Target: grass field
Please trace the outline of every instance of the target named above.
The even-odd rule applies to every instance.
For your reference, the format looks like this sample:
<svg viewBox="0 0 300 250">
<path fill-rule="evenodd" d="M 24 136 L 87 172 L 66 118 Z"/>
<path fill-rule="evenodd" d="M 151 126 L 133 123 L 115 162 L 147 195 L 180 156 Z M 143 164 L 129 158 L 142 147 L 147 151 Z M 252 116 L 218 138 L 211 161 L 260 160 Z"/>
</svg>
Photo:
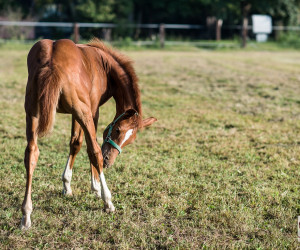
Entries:
<svg viewBox="0 0 300 250">
<path fill-rule="evenodd" d="M 118 248 L 125 249 L 144 248 L 175 249 L 226 248 L 244 248 L 269 249 L 298 248 L 297 235 L 297 217 L 300 213 L 300 59 L 300 51 L 244 51 L 240 50 L 212 51 L 195 49 L 191 51 L 125 51 L 135 62 L 135 66 L 140 79 L 144 116 L 154 116 L 159 119 L 153 126 L 140 133 L 135 143 L 127 147 L 117 159 L 113 167 L 105 171 L 106 179 L 113 196 L 116 213 L 107 215 L 103 210 L 103 202 L 97 199 L 90 190 L 90 178 L 89 165 L 85 144 L 75 162 L 72 181 L 73 197 L 62 197 L 61 175 L 67 159 L 71 122 L 71 116 L 58 114 L 52 135 L 39 141 L 40 156 L 33 180 L 33 198 L 32 228 L 24 232 L 20 230 L 21 209 L 25 188 L 25 172 L 23 157 L 26 144 L 25 134 L 24 93 L 26 82 L 26 56 L 30 47 L 15 48 L 3 45 L 0 49 L 0 108 L 1 112 L 0 127 L 0 249 L 33 248 Z M 114 103 L 111 101 L 100 109 L 98 140 L 102 142 L 102 132 L 114 115 Z"/>
</svg>

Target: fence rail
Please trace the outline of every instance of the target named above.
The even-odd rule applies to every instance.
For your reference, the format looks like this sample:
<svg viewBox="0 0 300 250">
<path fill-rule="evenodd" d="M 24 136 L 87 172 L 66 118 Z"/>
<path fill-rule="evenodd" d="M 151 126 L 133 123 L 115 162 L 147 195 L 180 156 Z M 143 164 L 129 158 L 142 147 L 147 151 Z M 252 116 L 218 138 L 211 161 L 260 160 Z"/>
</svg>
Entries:
<svg viewBox="0 0 300 250">
<path fill-rule="evenodd" d="M 73 27 L 75 23 L 67 22 L 41 22 L 19 21 L 0 21 L 0 25 L 9 26 L 19 26 L 40 27 Z M 118 24 L 108 23 L 86 23 L 76 22 L 79 28 L 80 27 L 101 28 L 114 28 L 118 27 Z M 202 25 L 180 24 L 164 24 L 165 28 L 168 29 L 200 29 L 205 27 L 206 26 Z M 136 28 L 159 28 L 161 24 L 125 24 L 124 26 Z"/>
<path fill-rule="evenodd" d="M 78 43 L 79 37 L 79 28 L 96 28 L 113 29 L 118 27 L 121 25 L 110 23 L 83 23 L 79 22 L 74 23 L 68 22 L 44 22 L 22 21 L 5 21 L 0 21 L 0 26 L 8 26 L 31 27 L 58 27 L 73 28 L 74 41 Z M 122 27 L 134 28 L 139 29 L 158 29 L 160 43 L 161 47 L 164 47 L 165 41 L 165 29 L 190 30 L 202 30 L 207 29 L 208 26 L 204 25 L 186 24 L 123 24 Z M 222 25 L 222 21 L 220 24 L 218 22 L 216 29 L 220 36 L 216 35 L 218 41 L 220 38 L 221 28 L 227 30 L 243 30 L 245 31 L 253 29 L 251 25 L 242 26 L 244 25 Z M 300 26 L 274 26 L 271 28 L 275 31 L 300 31 Z M 248 32 L 244 32 L 246 36 Z"/>
<path fill-rule="evenodd" d="M 21 21 L 0 21 L 0 25 L 5 26 L 14 26 L 45 27 L 74 27 L 75 23 L 67 22 L 43 22 Z M 166 29 L 203 29 L 207 27 L 205 25 L 183 24 L 163 24 Z M 75 22 L 79 27 L 102 28 L 115 28 L 119 26 L 118 24 L 108 23 L 87 23 Z M 124 24 L 123 26 L 127 27 L 136 28 L 159 28 L 161 24 Z M 272 30 L 283 30 L 300 31 L 300 26 L 272 26 Z M 226 25 L 221 28 L 228 29 L 242 29 L 242 25 Z M 252 29 L 252 25 L 248 25 L 246 29 Z"/>
</svg>

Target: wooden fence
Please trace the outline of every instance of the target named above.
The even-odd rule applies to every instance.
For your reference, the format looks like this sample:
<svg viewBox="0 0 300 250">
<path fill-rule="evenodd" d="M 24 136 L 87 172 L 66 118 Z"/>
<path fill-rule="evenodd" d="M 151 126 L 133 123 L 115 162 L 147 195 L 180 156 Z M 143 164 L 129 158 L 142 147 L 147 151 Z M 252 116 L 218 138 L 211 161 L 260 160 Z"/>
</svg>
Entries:
<svg viewBox="0 0 300 250">
<path fill-rule="evenodd" d="M 87 23 L 53 22 L 40 22 L 18 21 L 0 21 L 0 26 L 34 27 L 64 27 L 73 28 L 73 39 L 76 44 L 79 40 L 80 34 L 80 28 L 104 28 L 110 30 L 118 27 L 118 24 L 106 23 Z M 207 25 L 178 24 L 126 24 L 122 26 L 129 28 L 133 28 L 156 29 L 158 30 L 160 45 L 162 47 L 164 47 L 166 40 L 166 30 L 170 29 L 185 30 L 192 30 L 190 29 L 199 30 L 203 30 L 207 28 Z M 216 40 L 221 40 L 221 30 L 223 29 L 240 30 L 244 40 L 246 41 L 247 31 L 252 29 L 252 26 L 247 24 L 239 25 L 231 25 L 223 26 L 221 21 L 217 19 L 215 28 L 216 36 Z M 273 26 L 273 31 L 300 31 L 300 26 Z"/>
</svg>

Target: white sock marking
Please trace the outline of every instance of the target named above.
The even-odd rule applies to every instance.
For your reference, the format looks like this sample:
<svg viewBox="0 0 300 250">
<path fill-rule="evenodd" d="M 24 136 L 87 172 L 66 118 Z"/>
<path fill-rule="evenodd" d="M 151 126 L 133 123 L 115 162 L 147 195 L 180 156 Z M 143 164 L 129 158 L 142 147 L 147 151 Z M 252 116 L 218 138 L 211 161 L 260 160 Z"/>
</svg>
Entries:
<svg viewBox="0 0 300 250">
<path fill-rule="evenodd" d="M 21 228 L 22 230 L 26 230 L 26 229 L 30 228 L 31 224 L 31 220 L 30 216 L 32 211 L 32 203 L 31 198 L 27 196 L 25 204 L 23 207 L 23 216 L 21 222 Z"/>
<path fill-rule="evenodd" d="M 107 186 L 105 178 L 103 172 L 101 172 L 100 177 L 101 184 L 102 188 L 101 190 L 102 194 L 102 197 L 105 202 L 107 202 L 111 200 L 111 195 L 110 191 Z"/>
<path fill-rule="evenodd" d="M 64 193 L 67 194 L 72 194 L 71 186 L 70 185 L 72 177 L 72 169 L 70 167 L 70 157 L 69 157 L 63 173 L 62 178 L 64 189 Z"/>
<path fill-rule="evenodd" d="M 95 195 L 101 198 L 101 188 L 100 183 L 91 173 L 91 187 L 92 191 L 93 191 L 97 194 Z"/>
<path fill-rule="evenodd" d="M 103 173 L 102 171 L 100 175 L 101 187 L 102 185 L 101 191 L 101 195 L 103 200 L 105 204 L 105 208 L 107 212 L 111 212 L 115 211 L 115 208 L 111 201 L 111 193 L 106 184 L 105 178 Z"/>
</svg>

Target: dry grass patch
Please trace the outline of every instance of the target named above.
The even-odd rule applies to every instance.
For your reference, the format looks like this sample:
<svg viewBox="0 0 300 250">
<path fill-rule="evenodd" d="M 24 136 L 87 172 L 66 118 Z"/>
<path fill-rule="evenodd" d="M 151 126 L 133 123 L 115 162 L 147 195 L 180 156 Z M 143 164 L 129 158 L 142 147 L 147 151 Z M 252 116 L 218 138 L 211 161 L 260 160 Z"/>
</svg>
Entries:
<svg viewBox="0 0 300 250">
<path fill-rule="evenodd" d="M 23 157 L 25 146 L 25 116 L 23 107 L 26 78 L 26 49 L 9 50 L 1 47 L 0 56 L 5 59 L 0 62 L 0 104 L 1 112 L 0 129 L 1 133 L 0 156 L 0 244 L 2 249 L 23 248 L 181 248 L 199 249 L 203 247 L 256 248 L 294 248 L 298 247 L 296 225 L 297 217 L 300 213 L 299 183 L 300 149 L 300 80 L 299 52 L 194 51 L 190 52 L 151 51 L 125 52 L 133 58 L 139 76 L 145 116 L 154 115 L 159 121 L 152 127 L 140 133 L 135 143 L 127 147 L 111 169 L 106 170 L 106 178 L 113 195 L 116 213 L 111 215 L 103 212 L 103 203 L 91 194 L 89 166 L 85 146 L 76 159 L 72 182 L 74 196 L 66 198 L 61 195 L 62 184 L 60 178 L 67 157 L 71 123 L 69 115 L 57 115 L 53 134 L 39 142 L 41 154 L 33 182 L 33 197 L 32 229 L 23 233 L 19 229 L 21 214 L 20 210 L 25 188 L 25 170 L 23 164 Z M 114 116 L 114 105 L 112 101 L 100 109 L 98 140 L 102 141 L 101 133 Z"/>
</svg>

